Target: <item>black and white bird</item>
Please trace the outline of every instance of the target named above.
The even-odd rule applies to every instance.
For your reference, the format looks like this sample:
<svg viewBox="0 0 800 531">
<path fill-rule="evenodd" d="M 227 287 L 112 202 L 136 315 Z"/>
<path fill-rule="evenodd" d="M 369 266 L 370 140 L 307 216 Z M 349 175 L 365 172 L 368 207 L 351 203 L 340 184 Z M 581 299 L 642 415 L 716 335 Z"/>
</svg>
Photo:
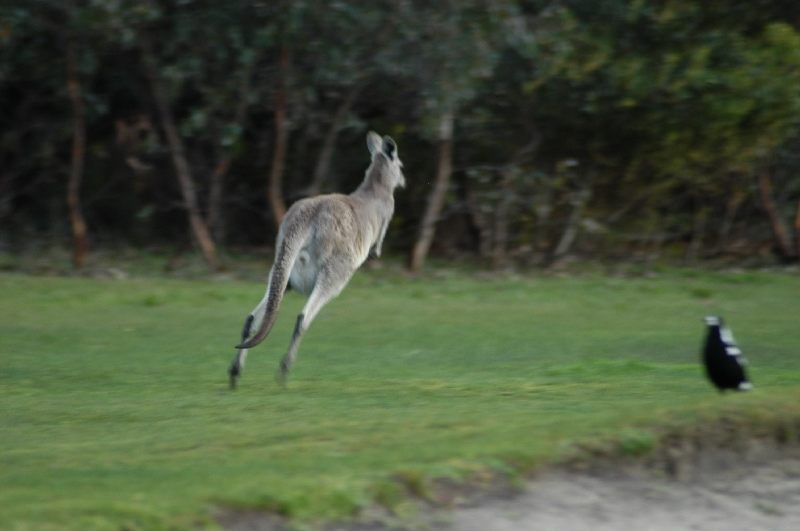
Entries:
<svg viewBox="0 0 800 531">
<path fill-rule="evenodd" d="M 740 349 L 737 345 L 729 328 L 725 326 L 722 319 L 717 316 L 708 316 L 704 319 L 707 326 L 707 335 L 703 351 L 703 360 L 708 378 L 721 392 L 729 389 L 743 391 L 749 390 L 753 387 L 746 376 L 745 369 L 747 362 Z"/>
</svg>

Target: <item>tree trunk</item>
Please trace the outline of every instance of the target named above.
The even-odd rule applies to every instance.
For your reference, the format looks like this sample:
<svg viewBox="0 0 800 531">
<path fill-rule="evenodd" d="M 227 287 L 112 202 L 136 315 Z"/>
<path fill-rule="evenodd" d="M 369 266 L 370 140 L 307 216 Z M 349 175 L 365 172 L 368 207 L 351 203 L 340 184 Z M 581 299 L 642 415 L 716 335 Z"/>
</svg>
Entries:
<svg viewBox="0 0 800 531">
<path fill-rule="evenodd" d="M 66 197 L 73 240 L 73 264 L 76 269 L 82 268 L 85 263 L 89 249 L 87 226 L 81 210 L 80 189 L 84 169 L 86 136 L 86 116 L 78 69 L 75 44 L 71 37 L 67 39 L 66 50 L 67 89 L 72 106 L 73 120 L 73 139 L 71 155 L 71 163 Z"/>
<path fill-rule="evenodd" d="M 520 166 L 528 158 L 536 153 L 541 142 L 541 135 L 538 129 L 534 127 L 531 140 L 516 152 L 510 161 L 502 171 L 501 175 L 500 190 L 501 195 L 495 211 L 491 262 L 494 269 L 498 269 L 506 265 L 507 261 L 508 233 L 508 226 L 510 222 L 511 212 L 515 197 L 515 183 Z"/>
<path fill-rule="evenodd" d="M 13 195 L 12 184 L 13 176 L 9 173 L 0 173 L 0 226 L 5 226 L 5 218 L 9 216 L 11 212 L 11 206 Z"/>
<path fill-rule="evenodd" d="M 186 156 L 182 140 L 178 132 L 166 94 L 162 86 L 154 56 L 149 42 L 144 41 L 142 47 L 145 70 L 151 90 L 168 142 L 173 163 L 180 186 L 194 239 L 198 245 L 208 266 L 213 270 L 217 269 L 217 262 L 216 249 L 210 233 L 201 215 L 196 195 L 196 186 Z"/>
<path fill-rule="evenodd" d="M 436 223 L 440 215 L 447 194 L 452 167 L 453 128 L 454 116 L 452 112 L 445 112 L 440 119 L 439 142 L 439 157 L 436 178 L 428 199 L 428 203 L 421 222 L 418 237 L 412 249 L 409 266 L 412 272 L 418 272 L 422 269 L 434 237 Z"/>
<path fill-rule="evenodd" d="M 798 200 L 794 221 L 795 241 L 795 245 L 796 257 L 800 260 L 800 200 Z"/>
<path fill-rule="evenodd" d="M 288 80 L 290 61 L 289 49 L 285 45 L 281 48 L 279 64 L 280 74 L 279 85 L 275 95 L 274 123 L 275 131 L 275 140 L 267 193 L 267 199 L 272 213 L 272 217 L 275 228 L 277 230 L 286 212 L 286 206 L 283 196 L 283 188 L 282 184 L 288 140 L 287 100 Z"/>
<path fill-rule="evenodd" d="M 477 235 L 478 245 L 478 253 L 481 259 L 485 259 L 487 263 L 491 260 L 492 234 L 489 217 L 482 211 L 482 203 L 476 198 L 474 193 L 471 191 L 468 179 L 465 179 L 465 200 L 472 224 Z"/>
<path fill-rule="evenodd" d="M 494 219 L 493 241 L 491 261 L 493 269 L 499 269 L 505 266 L 507 262 L 508 230 L 509 218 L 509 214 L 514 198 L 514 193 L 515 167 L 509 167 L 503 171 L 500 185 L 501 189 L 501 197 L 496 208 Z"/>
<path fill-rule="evenodd" d="M 700 205 L 697 209 L 693 217 L 693 226 L 691 238 L 685 254 L 686 259 L 691 262 L 696 261 L 701 254 L 702 245 L 704 240 L 709 212 L 709 207 Z M 701 202 L 697 198 L 696 202 Z"/>
<path fill-rule="evenodd" d="M 769 219 L 779 254 L 786 259 L 796 257 L 793 247 L 787 228 L 779 212 L 773 196 L 771 176 L 766 169 L 758 175 L 758 182 L 761 196 L 762 204 Z"/>
<path fill-rule="evenodd" d="M 222 245 L 222 241 L 224 237 L 224 222 L 222 214 L 222 202 L 224 187 L 224 181 L 230 166 L 231 160 L 230 156 L 226 155 L 217 163 L 210 177 L 210 185 L 208 201 L 207 224 L 214 240 Z"/>
<path fill-rule="evenodd" d="M 731 231 L 737 214 L 741 205 L 747 197 L 746 193 L 738 189 L 733 191 L 726 204 L 725 213 L 719 231 L 719 241 L 718 246 L 721 253 L 727 249 Z"/>
<path fill-rule="evenodd" d="M 325 136 L 307 193 L 310 196 L 318 195 L 321 191 L 323 182 L 328 175 L 335 146 L 339 131 L 343 123 L 354 103 L 357 96 L 361 89 L 361 84 L 357 82 L 349 91 L 337 109 L 330 126 Z"/>
<path fill-rule="evenodd" d="M 224 152 L 211 175 L 208 202 L 207 224 L 215 241 L 222 244 L 224 236 L 224 221 L 222 207 L 222 202 L 224 194 L 224 183 L 232 161 L 230 149 L 223 148 Z M 251 76 L 255 60 L 244 66 L 242 73 L 241 84 L 239 89 L 238 102 L 234 116 L 234 124 L 243 130 L 249 103 L 251 87 Z"/>
<path fill-rule="evenodd" d="M 541 265 L 546 265 L 549 259 L 549 249 L 551 246 L 549 242 L 549 227 L 554 209 L 554 192 L 551 185 L 543 185 L 538 187 L 540 192 L 534 194 L 533 199 L 533 210 L 536 218 L 535 231 L 533 240 L 534 254 L 538 255 L 537 262 Z"/>
<path fill-rule="evenodd" d="M 563 233 L 553 253 L 553 257 L 551 263 L 556 263 L 568 253 L 576 239 L 578 232 L 584 209 L 591 196 L 591 189 L 587 183 L 583 188 L 575 193 L 571 201 L 572 209 Z"/>
</svg>

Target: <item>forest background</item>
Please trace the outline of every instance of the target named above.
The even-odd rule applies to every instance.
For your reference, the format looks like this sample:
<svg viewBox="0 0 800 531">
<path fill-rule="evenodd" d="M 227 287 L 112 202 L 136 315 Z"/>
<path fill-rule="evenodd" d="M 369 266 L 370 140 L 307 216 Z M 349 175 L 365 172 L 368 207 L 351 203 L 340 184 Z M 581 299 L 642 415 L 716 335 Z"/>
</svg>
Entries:
<svg viewBox="0 0 800 531">
<path fill-rule="evenodd" d="M 4 4 L 0 22 L 0 253 L 14 255 L 69 248 L 75 268 L 86 267 L 98 251 L 118 248 L 169 249 L 168 253 L 198 252 L 213 271 L 225 267 L 228 254 L 272 247 L 279 221 L 291 203 L 307 195 L 354 190 L 368 163 L 364 134 L 371 129 L 396 138 L 409 186 L 396 194 L 397 208 L 386 245 L 413 270 L 421 270 L 429 256 L 465 260 L 493 269 L 547 267 L 571 261 L 720 260 L 741 265 L 799 261 L 800 249 L 800 3 L 788 0 L 520 0 L 230 1 L 31 0 Z"/>
</svg>

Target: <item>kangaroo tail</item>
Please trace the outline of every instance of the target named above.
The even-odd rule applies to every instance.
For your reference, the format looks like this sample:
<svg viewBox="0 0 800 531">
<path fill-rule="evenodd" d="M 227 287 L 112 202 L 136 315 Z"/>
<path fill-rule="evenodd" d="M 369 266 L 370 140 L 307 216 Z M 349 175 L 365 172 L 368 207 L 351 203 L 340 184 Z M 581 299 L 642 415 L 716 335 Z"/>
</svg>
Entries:
<svg viewBox="0 0 800 531">
<path fill-rule="evenodd" d="M 289 281 L 290 273 L 303 245 L 309 234 L 310 229 L 303 231 L 287 231 L 291 236 L 281 238 L 277 251 L 274 264 L 270 274 L 267 293 L 267 300 L 264 311 L 264 316 L 256 333 L 236 346 L 237 349 L 248 349 L 260 344 L 269 334 L 277 318 L 278 310 Z"/>
</svg>

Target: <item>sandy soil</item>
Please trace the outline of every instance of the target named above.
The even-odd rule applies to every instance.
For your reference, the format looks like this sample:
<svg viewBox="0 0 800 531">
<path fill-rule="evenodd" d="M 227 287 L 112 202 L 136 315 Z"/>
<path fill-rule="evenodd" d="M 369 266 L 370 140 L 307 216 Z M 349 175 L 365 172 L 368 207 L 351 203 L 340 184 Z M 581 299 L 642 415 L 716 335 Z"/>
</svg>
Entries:
<svg viewBox="0 0 800 531">
<path fill-rule="evenodd" d="M 376 513 L 357 522 L 324 525 L 325 531 L 377 531 L 400 530 L 467 531 L 723 531 L 790 531 L 800 530 L 800 447 L 780 445 L 771 442 L 747 441 L 746 446 L 719 450 L 706 444 L 704 448 L 671 448 L 652 459 L 623 461 L 597 461 L 578 469 L 560 468 L 539 473 L 521 488 L 511 490 L 507 487 L 456 493 L 451 509 L 435 509 L 423 506 L 415 517 L 399 520 Z M 219 522 L 227 529 L 259 531 L 292 529 L 283 521 L 264 514 L 230 514 Z"/>
<path fill-rule="evenodd" d="M 785 456 L 761 462 L 733 463 L 714 469 L 697 470 L 686 478 L 672 478 L 646 471 L 597 472 L 593 473 L 561 472 L 547 474 L 530 483 L 523 492 L 513 498 L 493 500 L 475 507 L 457 509 L 451 515 L 447 528 L 460 531 L 529 531 L 565 530 L 617 531 L 626 529 L 640 531 L 729 530 L 800 530 L 800 456 Z"/>
</svg>

